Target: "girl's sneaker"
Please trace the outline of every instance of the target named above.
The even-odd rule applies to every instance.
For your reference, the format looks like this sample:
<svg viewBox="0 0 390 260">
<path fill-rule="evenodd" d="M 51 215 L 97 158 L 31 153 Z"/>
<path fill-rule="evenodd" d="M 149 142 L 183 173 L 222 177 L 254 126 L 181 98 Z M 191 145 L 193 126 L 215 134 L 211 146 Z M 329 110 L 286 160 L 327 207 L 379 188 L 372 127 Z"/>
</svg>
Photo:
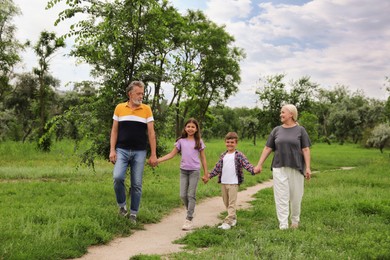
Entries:
<svg viewBox="0 0 390 260">
<path fill-rule="evenodd" d="M 192 221 L 187 219 L 186 219 L 182 227 L 182 231 L 183 230 L 187 231 L 192 229 Z"/>
<path fill-rule="evenodd" d="M 236 226 L 237 222 L 237 220 L 235 218 L 232 222 L 231 226 L 233 227 Z"/>
</svg>

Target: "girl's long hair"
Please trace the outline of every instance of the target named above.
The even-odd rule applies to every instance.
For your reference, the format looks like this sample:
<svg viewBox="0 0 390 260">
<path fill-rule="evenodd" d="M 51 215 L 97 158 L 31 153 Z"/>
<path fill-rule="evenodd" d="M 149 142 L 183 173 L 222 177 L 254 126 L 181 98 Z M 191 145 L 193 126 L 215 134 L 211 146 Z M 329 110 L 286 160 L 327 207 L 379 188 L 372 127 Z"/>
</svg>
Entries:
<svg viewBox="0 0 390 260">
<path fill-rule="evenodd" d="M 192 123 L 196 125 L 197 130 L 195 134 L 194 133 L 195 145 L 194 149 L 198 149 L 197 150 L 201 149 L 201 135 L 198 121 L 197 120 L 193 118 L 189 118 L 185 123 L 180 137 L 178 137 L 176 141 L 182 138 L 187 138 L 188 136 L 187 132 L 185 130 L 185 126 L 186 128 L 187 124 Z"/>
</svg>

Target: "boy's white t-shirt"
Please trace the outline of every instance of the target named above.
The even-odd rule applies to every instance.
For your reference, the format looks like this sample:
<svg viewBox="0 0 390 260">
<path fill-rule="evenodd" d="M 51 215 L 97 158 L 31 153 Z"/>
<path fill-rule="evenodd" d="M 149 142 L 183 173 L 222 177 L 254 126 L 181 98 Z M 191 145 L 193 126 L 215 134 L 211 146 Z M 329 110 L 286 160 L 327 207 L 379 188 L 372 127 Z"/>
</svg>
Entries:
<svg viewBox="0 0 390 260">
<path fill-rule="evenodd" d="M 235 154 L 234 152 L 232 153 L 226 153 L 223 159 L 223 166 L 222 170 L 221 183 L 224 184 L 238 184 L 238 178 L 236 173 L 235 162 Z"/>
</svg>

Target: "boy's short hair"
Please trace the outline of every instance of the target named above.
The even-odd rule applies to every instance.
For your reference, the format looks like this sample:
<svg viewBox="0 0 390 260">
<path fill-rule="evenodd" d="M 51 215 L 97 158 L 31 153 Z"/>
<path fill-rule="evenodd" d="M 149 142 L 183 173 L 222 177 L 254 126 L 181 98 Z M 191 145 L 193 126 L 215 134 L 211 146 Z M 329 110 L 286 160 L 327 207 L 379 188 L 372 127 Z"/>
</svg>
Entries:
<svg viewBox="0 0 390 260">
<path fill-rule="evenodd" d="M 225 137 L 225 140 L 229 140 L 233 139 L 237 141 L 238 143 L 238 134 L 235 132 L 228 132 Z"/>
</svg>

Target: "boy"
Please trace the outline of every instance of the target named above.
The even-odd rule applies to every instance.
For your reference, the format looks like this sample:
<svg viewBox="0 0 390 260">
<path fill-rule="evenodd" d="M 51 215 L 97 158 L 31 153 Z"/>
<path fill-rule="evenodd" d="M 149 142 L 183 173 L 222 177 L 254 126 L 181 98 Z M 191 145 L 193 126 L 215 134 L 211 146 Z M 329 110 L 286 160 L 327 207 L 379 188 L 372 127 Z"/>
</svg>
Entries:
<svg viewBox="0 0 390 260">
<path fill-rule="evenodd" d="M 226 230 L 237 224 L 236 207 L 236 202 L 239 185 L 243 182 L 244 176 L 242 168 L 244 168 L 253 175 L 255 174 L 253 165 L 250 163 L 244 154 L 236 149 L 238 142 L 238 135 L 234 132 L 229 132 L 225 137 L 225 143 L 227 150 L 221 154 L 220 158 L 215 167 L 209 174 L 208 178 L 203 177 L 202 179 L 205 184 L 208 182 L 208 179 L 218 175 L 219 176 L 218 183 L 221 183 L 222 197 L 228 213 L 222 224 L 217 227 Z"/>
</svg>

